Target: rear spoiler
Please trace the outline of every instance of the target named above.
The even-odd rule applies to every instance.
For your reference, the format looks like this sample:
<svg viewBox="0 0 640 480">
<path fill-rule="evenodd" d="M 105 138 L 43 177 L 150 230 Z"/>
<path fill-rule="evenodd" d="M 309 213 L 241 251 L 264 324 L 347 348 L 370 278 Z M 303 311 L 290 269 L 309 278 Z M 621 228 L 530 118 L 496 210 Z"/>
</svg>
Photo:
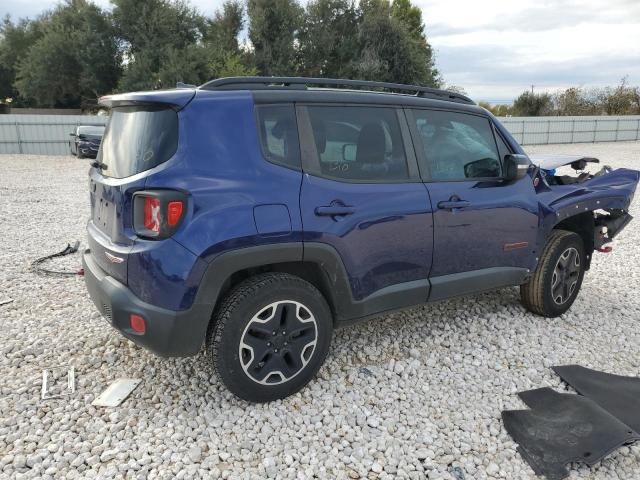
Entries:
<svg viewBox="0 0 640 480">
<path fill-rule="evenodd" d="M 160 90 L 156 91 L 136 92 L 104 96 L 99 99 L 99 105 L 110 108 L 128 106 L 167 106 L 176 110 L 182 109 L 192 100 L 196 93 L 196 89 L 185 89 Z"/>
</svg>

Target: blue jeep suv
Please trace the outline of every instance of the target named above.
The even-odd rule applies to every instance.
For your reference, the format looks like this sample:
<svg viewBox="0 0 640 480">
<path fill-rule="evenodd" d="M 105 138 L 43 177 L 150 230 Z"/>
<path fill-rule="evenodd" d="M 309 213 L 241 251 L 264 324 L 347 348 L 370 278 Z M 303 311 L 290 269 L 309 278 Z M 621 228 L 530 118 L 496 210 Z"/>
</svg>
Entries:
<svg viewBox="0 0 640 480">
<path fill-rule="evenodd" d="M 635 170 L 604 168 L 595 174 L 557 175 L 554 168 L 567 164 L 581 170 L 593 158 L 545 157 L 536 164 L 492 115 L 461 94 L 423 87 L 363 81 L 278 77 L 221 78 L 195 88 L 113 95 L 100 100 L 112 111 L 100 150 L 88 176 L 92 217 L 87 225 L 89 248 L 83 254 L 87 290 L 99 310 L 125 337 L 161 356 L 197 355 L 204 343 L 215 370 L 228 389 L 241 398 L 259 402 L 282 398 L 299 390 L 316 374 L 328 352 L 333 328 L 396 309 L 507 286 L 520 286 L 522 302 L 527 309 L 550 318 L 563 314 L 575 300 L 594 251 L 610 249 L 606 244 L 632 219 L 627 212 L 639 178 Z"/>
</svg>

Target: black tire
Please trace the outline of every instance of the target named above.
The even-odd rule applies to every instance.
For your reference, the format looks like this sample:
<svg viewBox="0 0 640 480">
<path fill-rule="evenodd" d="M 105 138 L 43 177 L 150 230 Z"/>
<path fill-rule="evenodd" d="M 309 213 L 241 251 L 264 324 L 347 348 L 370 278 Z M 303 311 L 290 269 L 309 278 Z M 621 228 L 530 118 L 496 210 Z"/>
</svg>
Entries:
<svg viewBox="0 0 640 480">
<path fill-rule="evenodd" d="M 543 251 L 536 270 L 528 282 L 520 286 L 521 300 L 522 304 L 529 310 L 534 313 L 551 318 L 560 316 L 570 308 L 578 295 L 583 279 L 585 271 L 585 256 L 582 238 L 577 234 L 569 231 L 561 230 L 553 230 Z"/>
<path fill-rule="evenodd" d="M 313 285 L 298 277 L 283 273 L 266 273 L 249 278 L 232 289 L 216 310 L 207 337 L 207 350 L 216 373 L 229 390 L 242 399 L 253 402 L 265 402 L 284 398 L 297 392 L 311 380 L 324 362 L 330 346 L 333 325 L 331 311 L 324 297 Z"/>
</svg>

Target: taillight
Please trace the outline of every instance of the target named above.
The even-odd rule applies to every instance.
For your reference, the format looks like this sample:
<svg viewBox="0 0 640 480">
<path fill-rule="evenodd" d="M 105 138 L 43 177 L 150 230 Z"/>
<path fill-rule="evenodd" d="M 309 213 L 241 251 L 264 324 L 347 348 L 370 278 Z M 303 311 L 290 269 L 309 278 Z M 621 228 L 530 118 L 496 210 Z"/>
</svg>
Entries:
<svg viewBox="0 0 640 480">
<path fill-rule="evenodd" d="M 148 197 L 143 197 L 144 205 L 144 221 L 143 219 L 144 228 L 152 232 L 159 234 L 160 232 L 160 225 L 161 221 L 160 214 L 160 201 L 158 198 Z"/>
<path fill-rule="evenodd" d="M 183 208 L 183 201 L 172 201 L 168 203 L 167 210 L 167 222 L 169 226 L 176 226 L 179 222 L 182 216 Z"/>
<path fill-rule="evenodd" d="M 184 193 L 169 190 L 137 191 L 133 197 L 133 226 L 136 234 L 142 237 L 157 239 L 169 237 L 176 231 L 180 224 L 186 210 L 186 204 L 187 198 Z"/>
</svg>

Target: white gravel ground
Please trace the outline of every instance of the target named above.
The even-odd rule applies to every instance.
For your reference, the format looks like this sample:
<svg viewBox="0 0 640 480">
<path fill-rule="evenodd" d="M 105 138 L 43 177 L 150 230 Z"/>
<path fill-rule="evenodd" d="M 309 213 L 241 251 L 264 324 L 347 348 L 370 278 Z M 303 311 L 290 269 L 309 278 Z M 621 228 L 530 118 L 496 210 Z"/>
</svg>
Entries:
<svg viewBox="0 0 640 480">
<path fill-rule="evenodd" d="M 38 277 L 27 270 L 31 259 L 63 249 L 67 242 L 85 238 L 84 227 L 88 212 L 86 161 L 60 157 L 0 156 L 0 297 L 12 297 L 14 302 L 0 307 L 0 478 L 167 478 L 435 478 L 454 479 L 453 468 L 467 479 L 499 478 L 518 479 L 536 478 L 501 425 L 500 412 L 506 408 L 523 408 L 515 392 L 543 386 L 565 389 L 549 366 L 574 363 L 623 375 L 640 375 L 640 293 L 640 221 L 633 221 L 616 242 L 613 254 L 597 255 L 571 313 L 552 321 L 524 312 L 515 288 L 425 306 L 335 332 L 331 353 L 318 378 L 293 398 L 265 405 L 252 405 L 236 399 L 216 379 L 202 354 L 196 358 L 163 360 L 126 341 L 99 316 L 88 297 L 81 277 L 66 278 Z M 593 468 L 574 466 L 571 479 L 640 479 L 640 445 L 622 448 Z M 640 142 L 535 147 L 529 151 L 591 154 L 616 167 L 640 168 Z M 41 401 L 39 394 L 42 367 L 73 364 L 77 373 L 77 392 L 70 399 Z M 90 404 L 116 377 L 142 377 L 143 383 L 119 409 L 94 408 Z M 640 219 L 640 194 L 632 205 L 632 213 Z M 65 264 L 79 266 L 78 255 Z"/>
</svg>

